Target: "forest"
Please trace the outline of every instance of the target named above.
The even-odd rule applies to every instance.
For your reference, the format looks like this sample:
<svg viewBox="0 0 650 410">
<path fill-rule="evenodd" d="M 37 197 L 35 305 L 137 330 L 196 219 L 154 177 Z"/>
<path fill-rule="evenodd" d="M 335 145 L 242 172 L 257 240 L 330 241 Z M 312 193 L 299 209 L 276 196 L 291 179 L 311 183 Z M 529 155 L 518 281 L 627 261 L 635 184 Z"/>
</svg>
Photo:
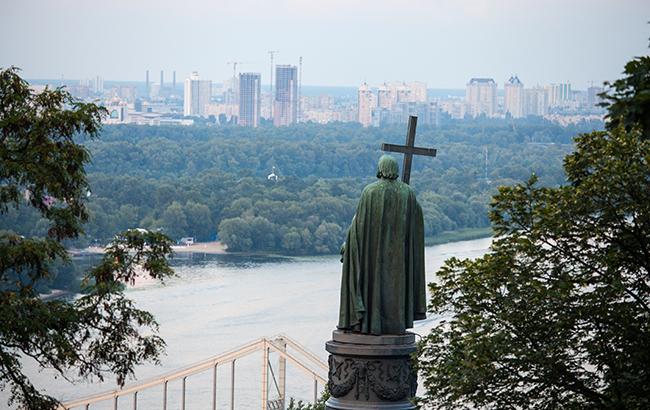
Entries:
<svg viewBox="0 0 650 410">
<path fill-rule="evenodd" d="M 227 245 L 229 251 L 279 253 L 288 255 L 337 253 L 363 187 L 374 180 L 382 142 L 403 144 L 407 126 L 366 128 L 350 123 L 334 123 L 325 125 L 307 124 L 278 128 L 264 126 L 256 129 L 233 126 L 159 126 L 112 125 L 104 127 L 98 139 L 80 139 L 92 155 L 92 162 L 87 168 L 91 189 L 87 196 L 90 218 L 84 229 L 85 235 L 67 245 L 79 248 L 92 244 L 107 244 L 119 231 L 138 227 L 161 231 L 175 240 L 187 236 L 195 237 L 197 241 L 220 240 Z M 580 133 L 603 129 L 603 123 L 583 123 L 565 127 L 538 118 L 517 120 L 480 118 L 475 120 L 448 121 L 438 127 L 419 126 L 415 145 L 437 148 L 438 157 L 414 157 L 411 181 L 424 211 L 426 237 L 434 237 L 440 233 L 462 229 L 488 227 L 488 204 L 498 186 L 521 182 L 535 172 L 543 186 L 557 186 L 566 182 L 561 161 L 571 151 L 573 138 Z M 5 214 L 0 229 L 11 229 L 26 237 L 43 236 L 50 223 L 26 207 Z M 273 172 L 278 176 L 277 180 L 267 178 Z"/>
</svg>

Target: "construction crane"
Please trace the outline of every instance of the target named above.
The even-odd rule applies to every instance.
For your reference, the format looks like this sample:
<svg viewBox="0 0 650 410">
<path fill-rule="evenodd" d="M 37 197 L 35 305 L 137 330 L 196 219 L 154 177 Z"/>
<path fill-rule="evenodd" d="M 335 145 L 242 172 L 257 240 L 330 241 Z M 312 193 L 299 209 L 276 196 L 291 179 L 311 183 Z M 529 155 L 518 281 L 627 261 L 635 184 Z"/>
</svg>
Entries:
<svg viewBox="0 0 650 410">
<path fill-rule="evenodd" d="M 232 85 L 231 88 L 232 94 L 232 98 L 236 101 L 238 100 L 238 96 L 237 75 L 237 68 L 238 64 L 240 66 L 244 64 L 249 64 L 248 62 L 234 61 L 230 61 L 232 62 L 227 62 L 227 65 L 232 65 L 233 69 Z"/>
<path fill-rule="evenodd" d="M 233 69 L 233 79 L 237 78 L 236 77 L 236 73 L 237 67 L 239 65 L 248 64 L 247 62 L 235 61 L 231 61 L 233 62 L 229 62 L 225 63 L 228 65 L 232 65 Z"/>
</svg>

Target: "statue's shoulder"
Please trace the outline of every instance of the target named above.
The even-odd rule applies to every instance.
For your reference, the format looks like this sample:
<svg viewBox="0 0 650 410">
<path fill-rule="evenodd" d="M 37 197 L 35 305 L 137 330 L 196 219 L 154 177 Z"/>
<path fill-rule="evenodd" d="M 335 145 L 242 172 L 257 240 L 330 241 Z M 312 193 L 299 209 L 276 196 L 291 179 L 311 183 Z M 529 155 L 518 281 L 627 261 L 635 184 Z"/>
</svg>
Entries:
<svg viewBox="0 0 650 410">
<path fill-rule="evenodd" d="M 379 189 L 380 189 L 382 180 L 378 180 L 365 186 L 362 192 L 362 195 L 367 194 L 368 194 Z"/>
<path fill-rule="evenodd" d="M 405 183 L 401 182 L 400 183 L 400 191 L 402 195 L 410 201 L 413 201 L 417 203 L 417 199 L 415 190 L 409 185 Z"/>
<path fill-rule="evenodd" d="M 395 181 L 395 184 L 397 184 L 398 188 L 401 192 L 406 194 L 415 196 L 415 191 L 410 185 L 405 183 L 401 181 Z"/>
</svg>

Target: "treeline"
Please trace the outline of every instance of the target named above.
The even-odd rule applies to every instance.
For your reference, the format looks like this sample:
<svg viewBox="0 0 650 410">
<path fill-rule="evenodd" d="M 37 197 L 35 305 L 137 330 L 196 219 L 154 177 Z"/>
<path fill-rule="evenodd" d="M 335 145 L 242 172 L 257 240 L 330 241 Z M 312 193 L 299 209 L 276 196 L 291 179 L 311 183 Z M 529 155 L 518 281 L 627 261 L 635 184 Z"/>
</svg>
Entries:
<svg viewBox="0 0 650 410">
<path fill-rule="evenodd" d="M 158 179 L 163 177 L 194 176 L 206 171 L 214 170 L 244 176 L 251 175 L 267 175 L 274 165 L 285 176 L 317 176 L 325 178 L 366 176 L 369 164 L 374 166 L 381 142 L 403 143 L 406 129 L 404 125 L 381 128 L 365 128 L 353 123 L 336 123 L 327 125 L 307 124 L 281 128 L 265 127 L 254 129 L 239 127 L 186 127 L 106 126 L 101 139 L 88 143 L 95 159 L 88 169 L 89 173 L 103 173 L 113 175 L 128 175 Z M 417 145 L 443 147 L 455 144 L 465 145 L 507 148 L 519 144 L 571 144 L 573 137 L 579 133 L 602 128 L 602 123 L 586 123 L 565 127 L 539 119 L 513 120 L 484 119 L 473 121 L 457 121 L 439 128 L 420 126 L 417 133 Z M 415 161 L 413 170 L 432 169 L 437 172 L 464 166 L 465 160 L 454 155 L 446 155 L 442 149 L 436 161 Z"/>
<path fill-rule="evenodd" d="M 405 127 L 365 129 L 353 124 L 302 125 L 286 128 L 105 126 L 101 139 L 85 142 L 94 157 L 88 169 L 92 191 L 88 199 L 91 218 L 85 229 L 86 235 L 70 245 L 77 246 L 107 242 L 119 231 L 135 227 L 162 230 L 174 239 L 190 235 L 201 241 L 220 239 L 233 251 L 263 251 L 290 254 L 337 253 L 364 185 L 373 181 L 382 142 L 403 143 Z M 425 213 L 425 232 L 428 237 L 450 230 L 488 226 L 487 211 L 490 199 L 497 186 L 524 180 L 534 171 L 543 183 L 551 186 L 563 183 L 562 159 L 571 149 L 569 142 L 579 132 L 600 128 L 603 124 L 583 124 L 566 128 L 540 120 L 530 121 L 483 120 L 457 122 L 438 128 L 418 128 L 417 145 L 438 148 L 438 158 L 415 158 L 411 180 Z M 0 227 L 17 231 L 26 236 L 41 236 L 47 231 L 49 224 L 24 208 L 6 215 Z M 274 166 L 279 181 L 266 179 Z"/>
</svg>

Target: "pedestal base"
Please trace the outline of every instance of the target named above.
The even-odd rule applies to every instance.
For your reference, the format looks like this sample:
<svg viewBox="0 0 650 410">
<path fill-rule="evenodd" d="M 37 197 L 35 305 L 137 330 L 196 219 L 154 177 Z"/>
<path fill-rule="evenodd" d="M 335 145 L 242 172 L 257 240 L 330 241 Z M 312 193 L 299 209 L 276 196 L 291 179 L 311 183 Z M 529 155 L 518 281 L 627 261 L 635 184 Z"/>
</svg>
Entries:
<svg viewBox="0 0 650 410">
<path fill-rule="evenodd" d="M 417 388 L 417 379 L 411 363 L 411 355 L 416 349 L 414 334 L 373 336 L 365 334 L 351 333 L 335 330 L 333 334 L 333 340 L 326 343 L 326 350 L 330 353 L 329 360 L 328 386 L 331 397 L 326 403 L 326 409 L 337 410 L 372 409 L 399 410 L 412 410 L 416 408 L 411 402 Z"/>
</svg>

